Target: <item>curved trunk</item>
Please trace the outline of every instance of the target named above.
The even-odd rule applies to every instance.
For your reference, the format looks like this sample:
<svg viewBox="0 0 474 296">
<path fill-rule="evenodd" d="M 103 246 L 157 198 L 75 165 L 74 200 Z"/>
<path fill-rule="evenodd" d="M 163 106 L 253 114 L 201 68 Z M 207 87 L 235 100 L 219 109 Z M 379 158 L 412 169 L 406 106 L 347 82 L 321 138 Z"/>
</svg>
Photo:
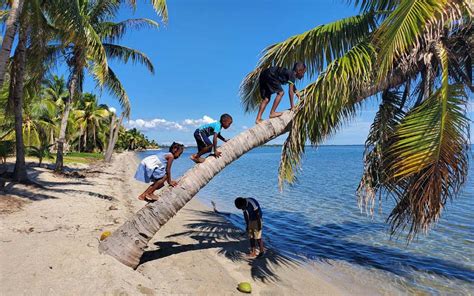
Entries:
<svg viewBox="0 0 474 296">
<path fill-rule="evenodd" d="M 69 114 L 72 108 L 72 104 L 75 94 L 77 88 L 78 78 L 78 74 L 74 73 L 71 79 L 69 86 L 69 95 L 65 103 L 64 110 L 61 121 L 59 136 L 57 142 L 57 153 L 55 169 L 56 172 L 62 172 L 63 168 L 63 161 L 64 145 Z"/>
<path fill-rule="evenodd" d="M 110 162 L 112 158 L 114 147 L 118 139 L 119 130 L 122 123 L 124 117 L 123 112 L 118 123 L 112 123 L 111 124 L 111 129 L 110 133 L 112 136 L 109 141 L 109 144 L 104 158 L 105 162 Z M 113 128 L 114 124 L 115 124 L 115 127 L 116 128 Z M 115 122 L 115 116 L 113 118 Z"/>
<path fill-rule="evenodd" d="M 26 57 L 26 48 L 27 34 L 26 29 L 20 28 L 19 41 L 15 51 L 12 72 L 12 76 L 11 83 L 13 87 L 9 90 L 12 92 L 14 105 L 15 128 L 16 150 L 16 160 L 14 169 L 13 180 L 20 182 L 28 181 L 25 159 L 25 150 L 23 134 L 23 98 L 24 76 Z"/>
<path fill-rule="evenodd" d="M 10 56 L 11 49 L 17 29 L 18 25 L 18 20 L 22 10 L 24 2 L 24 0 L 14 0 L 11 7 L 8 18 L 6 22 L 6 29 L 4 38 L 2 42 L 0 54 L 0 87 L 3 86 L 4 79 L 6 67 Z"/>
<path fill-rule="evenodd" d="M 134 268 L 138 266 L 140 259 L 148 242 L 162 226 L 169 220 L 188 202 L 194 197 L 197 192 L 225 167 L 244 154 L 254 148 L 264 144 L 287 131 L 293 116 L 292 112 L 287 111 L 281 117 L 270 119 L 243 132 L 230 140 L 218 149 L 223 153 L 220 158 L 209 157 L 204 163 L 200 164 L 189 170 L 180 178 L 178 187 L 167 188 L 160 192 L 158 201 L 147 205 L 136 213 L 134 217 L 127 221 L 99 245 L 100 252 L 109 254 L 125 265 Z"/>
</svg>

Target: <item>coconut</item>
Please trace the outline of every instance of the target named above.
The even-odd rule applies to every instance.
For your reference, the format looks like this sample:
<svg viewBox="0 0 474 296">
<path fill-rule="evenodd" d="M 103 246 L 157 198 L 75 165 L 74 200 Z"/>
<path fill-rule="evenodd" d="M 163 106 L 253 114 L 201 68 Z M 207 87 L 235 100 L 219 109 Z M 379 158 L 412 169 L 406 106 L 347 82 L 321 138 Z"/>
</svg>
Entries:
<svg viewBox="0 0 474 296">
<path fill-rule="evenodd" d="M 242 292 L 245 293 L 251 293 L 251 284 L 247 282 L 241 282 L 240 284 L 239 282 L 237 289 Z"/>
</svg>

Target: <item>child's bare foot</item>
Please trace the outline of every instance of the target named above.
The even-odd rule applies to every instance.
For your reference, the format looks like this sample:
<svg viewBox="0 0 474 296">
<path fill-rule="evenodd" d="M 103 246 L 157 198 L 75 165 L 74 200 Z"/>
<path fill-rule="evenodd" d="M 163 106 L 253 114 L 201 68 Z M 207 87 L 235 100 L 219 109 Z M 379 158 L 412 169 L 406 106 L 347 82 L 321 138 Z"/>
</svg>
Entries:
<svg viewBox="0 0 474 296">
<path fill-rule="evenodd" d="M 196 163 L 199 163 L 199 158 L 201 158 L 196 155 L 198 154 L 192 154 L 190 157 L 190 159 Z"/>
<path fill-rule="evenodd" d="M 245 256 L 248 258 L 255 258 L 257 256 L 256 252 L 251 252 Z"/>
<path fill-rule="evenodd" d="M 152 193 L 150 195 L 149 193 L 146 197 L 146 200 L 149 201 L 156 201 L 160 198 L 159 197 Z"/>
<path fill-rule="evenodd" d="M 143 194 L 142 194 L 138 196 L 138 200 L 143 200 L 141 201 L 145 200 L 146 196 L 144 192 Z"/>
<path fill-rule="evenodd" d="M 263 122 L 263 120 L 262 119 L 258 119 L 254 122 L 257 124 L 259 124 Z"/>
<path fill-rule="evenodd" d="M 280 116 L 284 113 L 280 112 L 274 112 L 270 114 L 270 118 L 275 118 Z"/>
</svg>

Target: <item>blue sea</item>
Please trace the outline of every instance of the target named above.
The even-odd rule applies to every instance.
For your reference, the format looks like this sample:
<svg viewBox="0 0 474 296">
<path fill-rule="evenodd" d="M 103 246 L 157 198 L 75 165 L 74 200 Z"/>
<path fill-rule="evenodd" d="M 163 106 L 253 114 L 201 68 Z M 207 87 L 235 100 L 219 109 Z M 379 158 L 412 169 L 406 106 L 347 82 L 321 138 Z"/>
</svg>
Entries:
<svg viewBox="0 0 474 296">
<path fill-rule="evenodd" d="M 358 208 L 355 194 L 363 169 L 363 146 L 323 146 L 317 149 L 308 147 L 297 184 L 279 192 L 277 178 L 281 147 L 263 147 L 254 149 L 227 167 L 198 193 L 198 198 L 206 204 L 215 201 L 219 210 L 233 213 L 229 220 L 242 228 L 244 223 L 241 212 L 234 208 L 233 201 L 238 196 L 255 197 L 263 208 L 264 222 L 264 237 L 271 247 L 296 258 L 303 258 L 307 262 L 315 264 L 330 263 L 332 267 L 350 275 L 353 279 L 370 277 L 372 281 L 379 282 L 383 292 L 390 291 L 390 285 L 397 291 L 420 294 L 451 295 L 474 295 L 474 169 L 471 165 L 467 182 L 460 196 L 452 202 L 448 202 L 439 222 L 426 234 L 422 234 L 408 244 L 404 237 L 391 238 L 385 221 L 394 205 L 391 199 L 382 199 L 382 204 L 372 217 L 367 215 Z M 193 165 L 189 157 L 197 148 L 188 148 L 180 159 L 174 162 L 172 170 L 173 177 L 177 178 Z M 139 152 L 140 158 L 155 153 L 155 151 Z"/>
</svg>

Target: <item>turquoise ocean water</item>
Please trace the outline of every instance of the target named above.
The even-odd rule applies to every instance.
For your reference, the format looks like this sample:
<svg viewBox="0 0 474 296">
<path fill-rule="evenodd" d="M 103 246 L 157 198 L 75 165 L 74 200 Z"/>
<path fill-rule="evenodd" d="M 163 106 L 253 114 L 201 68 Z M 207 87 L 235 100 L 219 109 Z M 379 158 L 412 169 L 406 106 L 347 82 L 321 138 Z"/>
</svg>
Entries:
<svg viewBox="0 0 474 296">
<path fill-rule="evenodd" d="M 236 196 L 254 197 L 261 203 L 264 215 L 264 236 L 271 246 L 287 255 L 302 258 L 312 263 L 327 262 L 355 278 L 370 277 L 384 285 L 392 286 L 399 291 L 445 295 L 474 295 L 474 169 L 471 164 L 468 180 L 460 197 L 453 202 L 449 202 L 439 222 L 427 235 L 421 235 L 408 245 L 404 238 L 390 238 L 385 220 L 394 204 L 391 199 L 383 199 L 381 208 L 372 218 L 361 212 L 357 205 L 355 192 L 361 177 L 363 146 L 324 146 L 317 149 L 308 147 L 297 185 L 278 191 L 277 176 L 281 147 L 265 147 L 254 149 L 227 167 L 197 194 L 199 199 L 209 206 L 211 199 L 217 203 L 219 210 L 234 213 L 229 219 L 237 226 L 244 228 L 242 214 L 232 205 Z M 188 148 L 180 159 L 174 162 L 172 171 L 175 179 L 181 175 L 194 164 L 189 158 L 196 148 Z M 137 154 L 142 158 L 157 151 L 147 151 Z M 385 293 L 391 289 L 384 288 Z"/>
</svg>

